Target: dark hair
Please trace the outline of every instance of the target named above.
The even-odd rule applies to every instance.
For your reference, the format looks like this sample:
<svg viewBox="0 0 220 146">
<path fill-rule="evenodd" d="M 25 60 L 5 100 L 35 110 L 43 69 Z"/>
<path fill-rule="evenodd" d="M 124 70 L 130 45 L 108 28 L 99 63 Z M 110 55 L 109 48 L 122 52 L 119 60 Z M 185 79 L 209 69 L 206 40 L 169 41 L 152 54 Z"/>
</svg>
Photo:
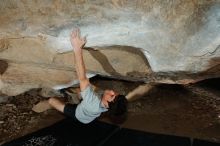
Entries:
<svg viewBox="0 0 220 146">
<path fill-rule="evenodd" d="M 128 102 L 124 95 L 119 95 L 115 97 L 114 101 L 108 103 L 109 105 L 109 109 L 108 113 L 110 118 L 112 121 L 112 122 L 116 123 L 120 123 L 119 124 L 124 122 L 126 120 L 127 112 L 127 104 Z"/>
</svg>

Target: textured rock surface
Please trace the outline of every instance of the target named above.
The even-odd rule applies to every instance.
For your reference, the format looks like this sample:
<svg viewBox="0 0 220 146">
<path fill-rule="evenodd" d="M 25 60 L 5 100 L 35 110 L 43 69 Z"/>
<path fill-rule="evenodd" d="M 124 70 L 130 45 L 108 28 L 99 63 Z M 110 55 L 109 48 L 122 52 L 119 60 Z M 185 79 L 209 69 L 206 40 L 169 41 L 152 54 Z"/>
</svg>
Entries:
<svg viewBox="0 0 220 146">
<path fill-rule="evenodd" d="M 1 94 L 16 95 L 32 88 L 53 88 L 57 89 L 72 85 L 76 80 L 74 66 L 69 38 L 70 31 L 75 27 L 80 27 L 82 31 L 83 35 L 87 35 L 87 47 L 92 47 L 93 49 L 87 48 L 84 53 L 89 75 L 97 74 L 130 80 L 142 80 L 146 82 L 152 81 L 168 83 L 186 83 L 207 78 L 219 76 L 220 72 L 220 1 L 216 0 L 160 0 L 156 1 L 152 0 L 95 0 L 91 1 L 87 0 L 46 0 L 42 1 L 4 0 L 0 0 L 0 58 L 1 62 L 7 62 L 7 67 L 1 68 L 0 83 L 0 90 Z"/>
</svg>

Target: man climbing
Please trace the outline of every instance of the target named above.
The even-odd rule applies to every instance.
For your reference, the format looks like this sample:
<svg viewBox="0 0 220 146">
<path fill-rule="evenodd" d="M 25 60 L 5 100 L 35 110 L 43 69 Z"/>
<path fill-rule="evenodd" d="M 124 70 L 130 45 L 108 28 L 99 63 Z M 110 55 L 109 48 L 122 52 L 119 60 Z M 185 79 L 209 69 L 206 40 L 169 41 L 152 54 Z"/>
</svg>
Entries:
<svg viewBox="0 0 220 146">
<path fill-rule="evenodd" d="M 101 113 L 108 111 L 109 115 L 114 118 L 120 117 L 124 117 L 127 111 L 127 99 L 122 95 L 118 95 L 115 91 L 111 90 L 106 90 L 100 95 L 95 92 L 89 80 L 86 76 L 85 63 L 84 65 L 83 54 L 83 48 L 86 43 L 86 37 L 82 38 L 80 34 L 80 30 L 78 29 L 74 31 L 71 34 L 70 40 L 73 48 L 75 61 L 75 66 L 80 85 L 81 95 L 82 99 L 80 103 L 78 104 L 66 104 L 55 97 L 51 97 L 48 101 L 51 106 L 59 111 L 63 113 L 67 116 L 73 118 L 73 119 L 82 123 L 86 124 L 91 122 L 101 115 Z"/>
</svg>

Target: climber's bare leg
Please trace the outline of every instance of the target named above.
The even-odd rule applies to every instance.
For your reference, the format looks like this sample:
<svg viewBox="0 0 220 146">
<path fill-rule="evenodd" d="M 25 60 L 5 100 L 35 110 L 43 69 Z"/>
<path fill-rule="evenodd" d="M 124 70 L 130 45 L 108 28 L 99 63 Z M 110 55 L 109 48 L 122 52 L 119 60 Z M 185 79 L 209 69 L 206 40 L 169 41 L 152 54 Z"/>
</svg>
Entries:
<svg viewBox="0 0 220 146">
<path fill-rule="evenodd" d="M 64 111 L 65 103 L 58 99 L 54 97 L 51 97 L 48 101 L 49 104 L 54 108 L 59 111 L 63 113 Z"/>
</svg>

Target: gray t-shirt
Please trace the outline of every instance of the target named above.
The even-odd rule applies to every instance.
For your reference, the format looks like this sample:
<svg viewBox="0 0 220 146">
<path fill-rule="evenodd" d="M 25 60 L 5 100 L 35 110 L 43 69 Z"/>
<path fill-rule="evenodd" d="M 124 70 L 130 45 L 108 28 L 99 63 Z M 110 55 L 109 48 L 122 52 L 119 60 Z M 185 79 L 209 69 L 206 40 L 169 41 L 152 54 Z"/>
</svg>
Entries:
<svg viewBox="0 0 220 146">
<path fill-rule="evenodd" d="M 96 118 L 100 116 L 101 113 L 107 111 L 108 109 L 103 106 L 101 101 L 101 97 L 95 92 L 91 86 L 92 85 L 88 85 L 81 93 L 82 99 L 83 99 L 79 105 L 78 103 L 76 110 L 75 115 L 77 119 L 81 122 L 86 124 L 92 121 Z"/>
</svg>

